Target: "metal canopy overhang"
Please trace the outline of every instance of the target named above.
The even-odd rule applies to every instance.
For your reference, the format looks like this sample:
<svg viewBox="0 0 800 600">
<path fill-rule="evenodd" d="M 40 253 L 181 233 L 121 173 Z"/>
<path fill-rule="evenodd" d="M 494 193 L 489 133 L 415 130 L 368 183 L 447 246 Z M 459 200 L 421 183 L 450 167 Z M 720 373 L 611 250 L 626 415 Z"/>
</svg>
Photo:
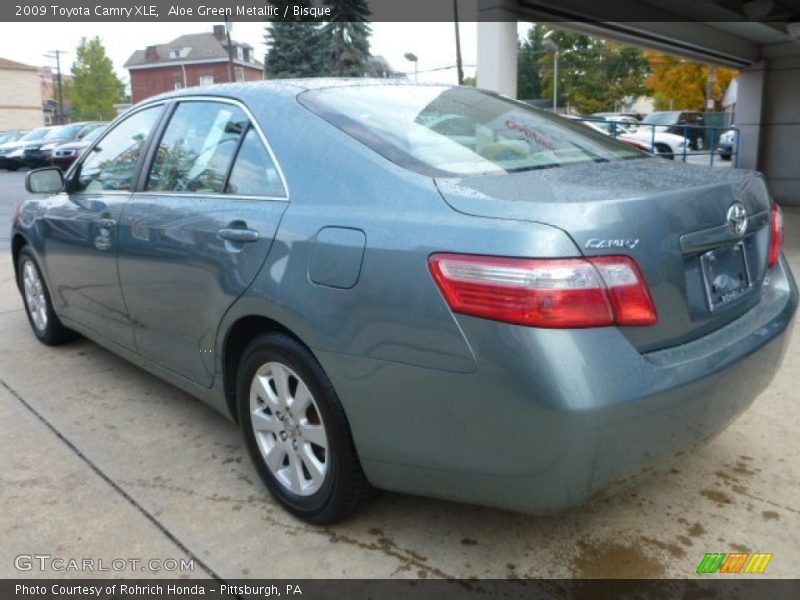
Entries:
<svg viewBox="0 0 800 600">
<path fill-rule="evenodd" d="M 516 2 L 490 1 L 482 3 L 516 11 L 519 21 L 561 21 L 569 28 L 721 65 L 745 67 L 763 58 L 765 45 L 787 43 L 788 36 L 780 23 L 762 23 L 750 21 L 745 17 L 711 0 L 671 0 L 667 2 L 656 0 L 616 0 L 612 3 L 593 0 L 561 0 L 557 3 L 540 0 L 520 0 Z M 794 9 L 780 8 L 794 15 Z"/>
</svg>

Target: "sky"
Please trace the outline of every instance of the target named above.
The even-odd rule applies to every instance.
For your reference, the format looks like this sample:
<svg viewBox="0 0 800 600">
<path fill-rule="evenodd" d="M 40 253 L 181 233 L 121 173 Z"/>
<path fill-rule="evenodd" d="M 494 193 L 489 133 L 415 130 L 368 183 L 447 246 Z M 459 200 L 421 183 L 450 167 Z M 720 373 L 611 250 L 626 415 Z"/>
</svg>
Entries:
<svg viewBox="0 0 800 600">
<path fill-rule="evenodd" d="M 62 72 L 67 73 L 75 56 L 75 49 L 83 37 L 99 36 L 113 62 L 118 75 L 124 82 L 128 82 L 128 73 L 122 67 L 133 51 L 153 44 L 166 43 L 183 34 L 211 31 L 213 22 L 167 23 L 63 23 L 0 23 L 0 57 L 36 66 L 55 65 L 55 60 L 45 57 L 44 53 L 56 49 L 66 51 L 62 65 Z M 371 52 L 387 59 L 394 70 L 413 73 L 413 64 L 403 57 L 408 51 L 418 56 L 419 81 L 457 83 L 456 68 L 439 69 L 456 65 L 454 23 L 372 23 Z M 263 41 L 264 22 L 234 22 L 232 33 L 234 40 L 253 45 L 257 57 L 263 57 L 266 49 Z M 462 54 L 465 76 L 474 76 L 477 50 L 477 23 L 460 23 Z M 520 23 L 520 32 L 527 30 L 527 24 Z"/>
</svg>

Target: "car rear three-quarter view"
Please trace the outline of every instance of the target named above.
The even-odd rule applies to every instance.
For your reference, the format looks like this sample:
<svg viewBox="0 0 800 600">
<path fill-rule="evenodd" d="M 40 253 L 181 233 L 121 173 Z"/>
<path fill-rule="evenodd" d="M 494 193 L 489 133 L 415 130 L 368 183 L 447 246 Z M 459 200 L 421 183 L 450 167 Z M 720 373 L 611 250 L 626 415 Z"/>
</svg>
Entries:
<svg viewBox="0 0 800 600">
<path fill-rule="evenodd" d="M 469 88 L 363 80 L 296 80 L 184 90 L 147 101 L 112 123 L 64 176 L 50 168 L 30 173 L 27 187 L 39 195 L 20 206 L 13 228 L 13 254 L 33 333 L 46 343 L 58 343 L 79 332 L 200 398 L 241 424 L 247 448 L 265 484 L 284 508 L 312 523 L 342 520 L 380 488 L 537 513 L 559 511 L 621 486 L 708 441 L 745 410 L 772 379 L 782 360 L 799 294 L 782 252 L 782 217 L 759 173 L 688 166 L 650 156 L 588 128 L 494 94 Z"/>
</svg>

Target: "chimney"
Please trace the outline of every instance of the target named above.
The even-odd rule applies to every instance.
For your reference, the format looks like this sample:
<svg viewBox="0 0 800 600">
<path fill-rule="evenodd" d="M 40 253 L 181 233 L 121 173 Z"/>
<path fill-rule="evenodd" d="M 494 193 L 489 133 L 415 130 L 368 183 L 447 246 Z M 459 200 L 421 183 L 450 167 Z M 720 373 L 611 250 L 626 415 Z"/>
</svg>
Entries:
<svg viewBox="0 0 800 600">
<path fill-rule="evenodd" d="M 216 39 L 224 43 L 226 39 L 225 25 L 213 25 L 213 34 Z"/>
<path fill-rule="evenodd" d="M 145 52 L 145 61 L 153 61 L 158 60 L 158 56 L 157 47 L 153 45 L 146 47 Z"/>
</svg>

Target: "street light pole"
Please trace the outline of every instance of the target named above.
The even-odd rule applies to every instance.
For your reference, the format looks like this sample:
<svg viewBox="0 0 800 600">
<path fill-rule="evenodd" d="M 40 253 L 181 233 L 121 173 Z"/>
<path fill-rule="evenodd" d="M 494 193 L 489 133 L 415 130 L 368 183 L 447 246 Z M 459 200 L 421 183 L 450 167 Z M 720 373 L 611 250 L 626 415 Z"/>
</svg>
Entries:
<svg viewBox="0 0 800 600">
<path fill-rule="evenodd" d="M 416 54 L 409 52 L 404 55 L 407 60 L 414 63 L 414 79 L 416 83 L 418 79 L 418 58 Z"/>
<path fill-rule="evenodd" d="M 553 112 L 557 112 L 557 105 L 558 73 L 559 49 L 557 43 L 550 37 L 554 32 L 552 29 L 543 36 L 543 46 L 548 50 L 552 51 L 554 56 L 553 81 Z"/>
</svg>

